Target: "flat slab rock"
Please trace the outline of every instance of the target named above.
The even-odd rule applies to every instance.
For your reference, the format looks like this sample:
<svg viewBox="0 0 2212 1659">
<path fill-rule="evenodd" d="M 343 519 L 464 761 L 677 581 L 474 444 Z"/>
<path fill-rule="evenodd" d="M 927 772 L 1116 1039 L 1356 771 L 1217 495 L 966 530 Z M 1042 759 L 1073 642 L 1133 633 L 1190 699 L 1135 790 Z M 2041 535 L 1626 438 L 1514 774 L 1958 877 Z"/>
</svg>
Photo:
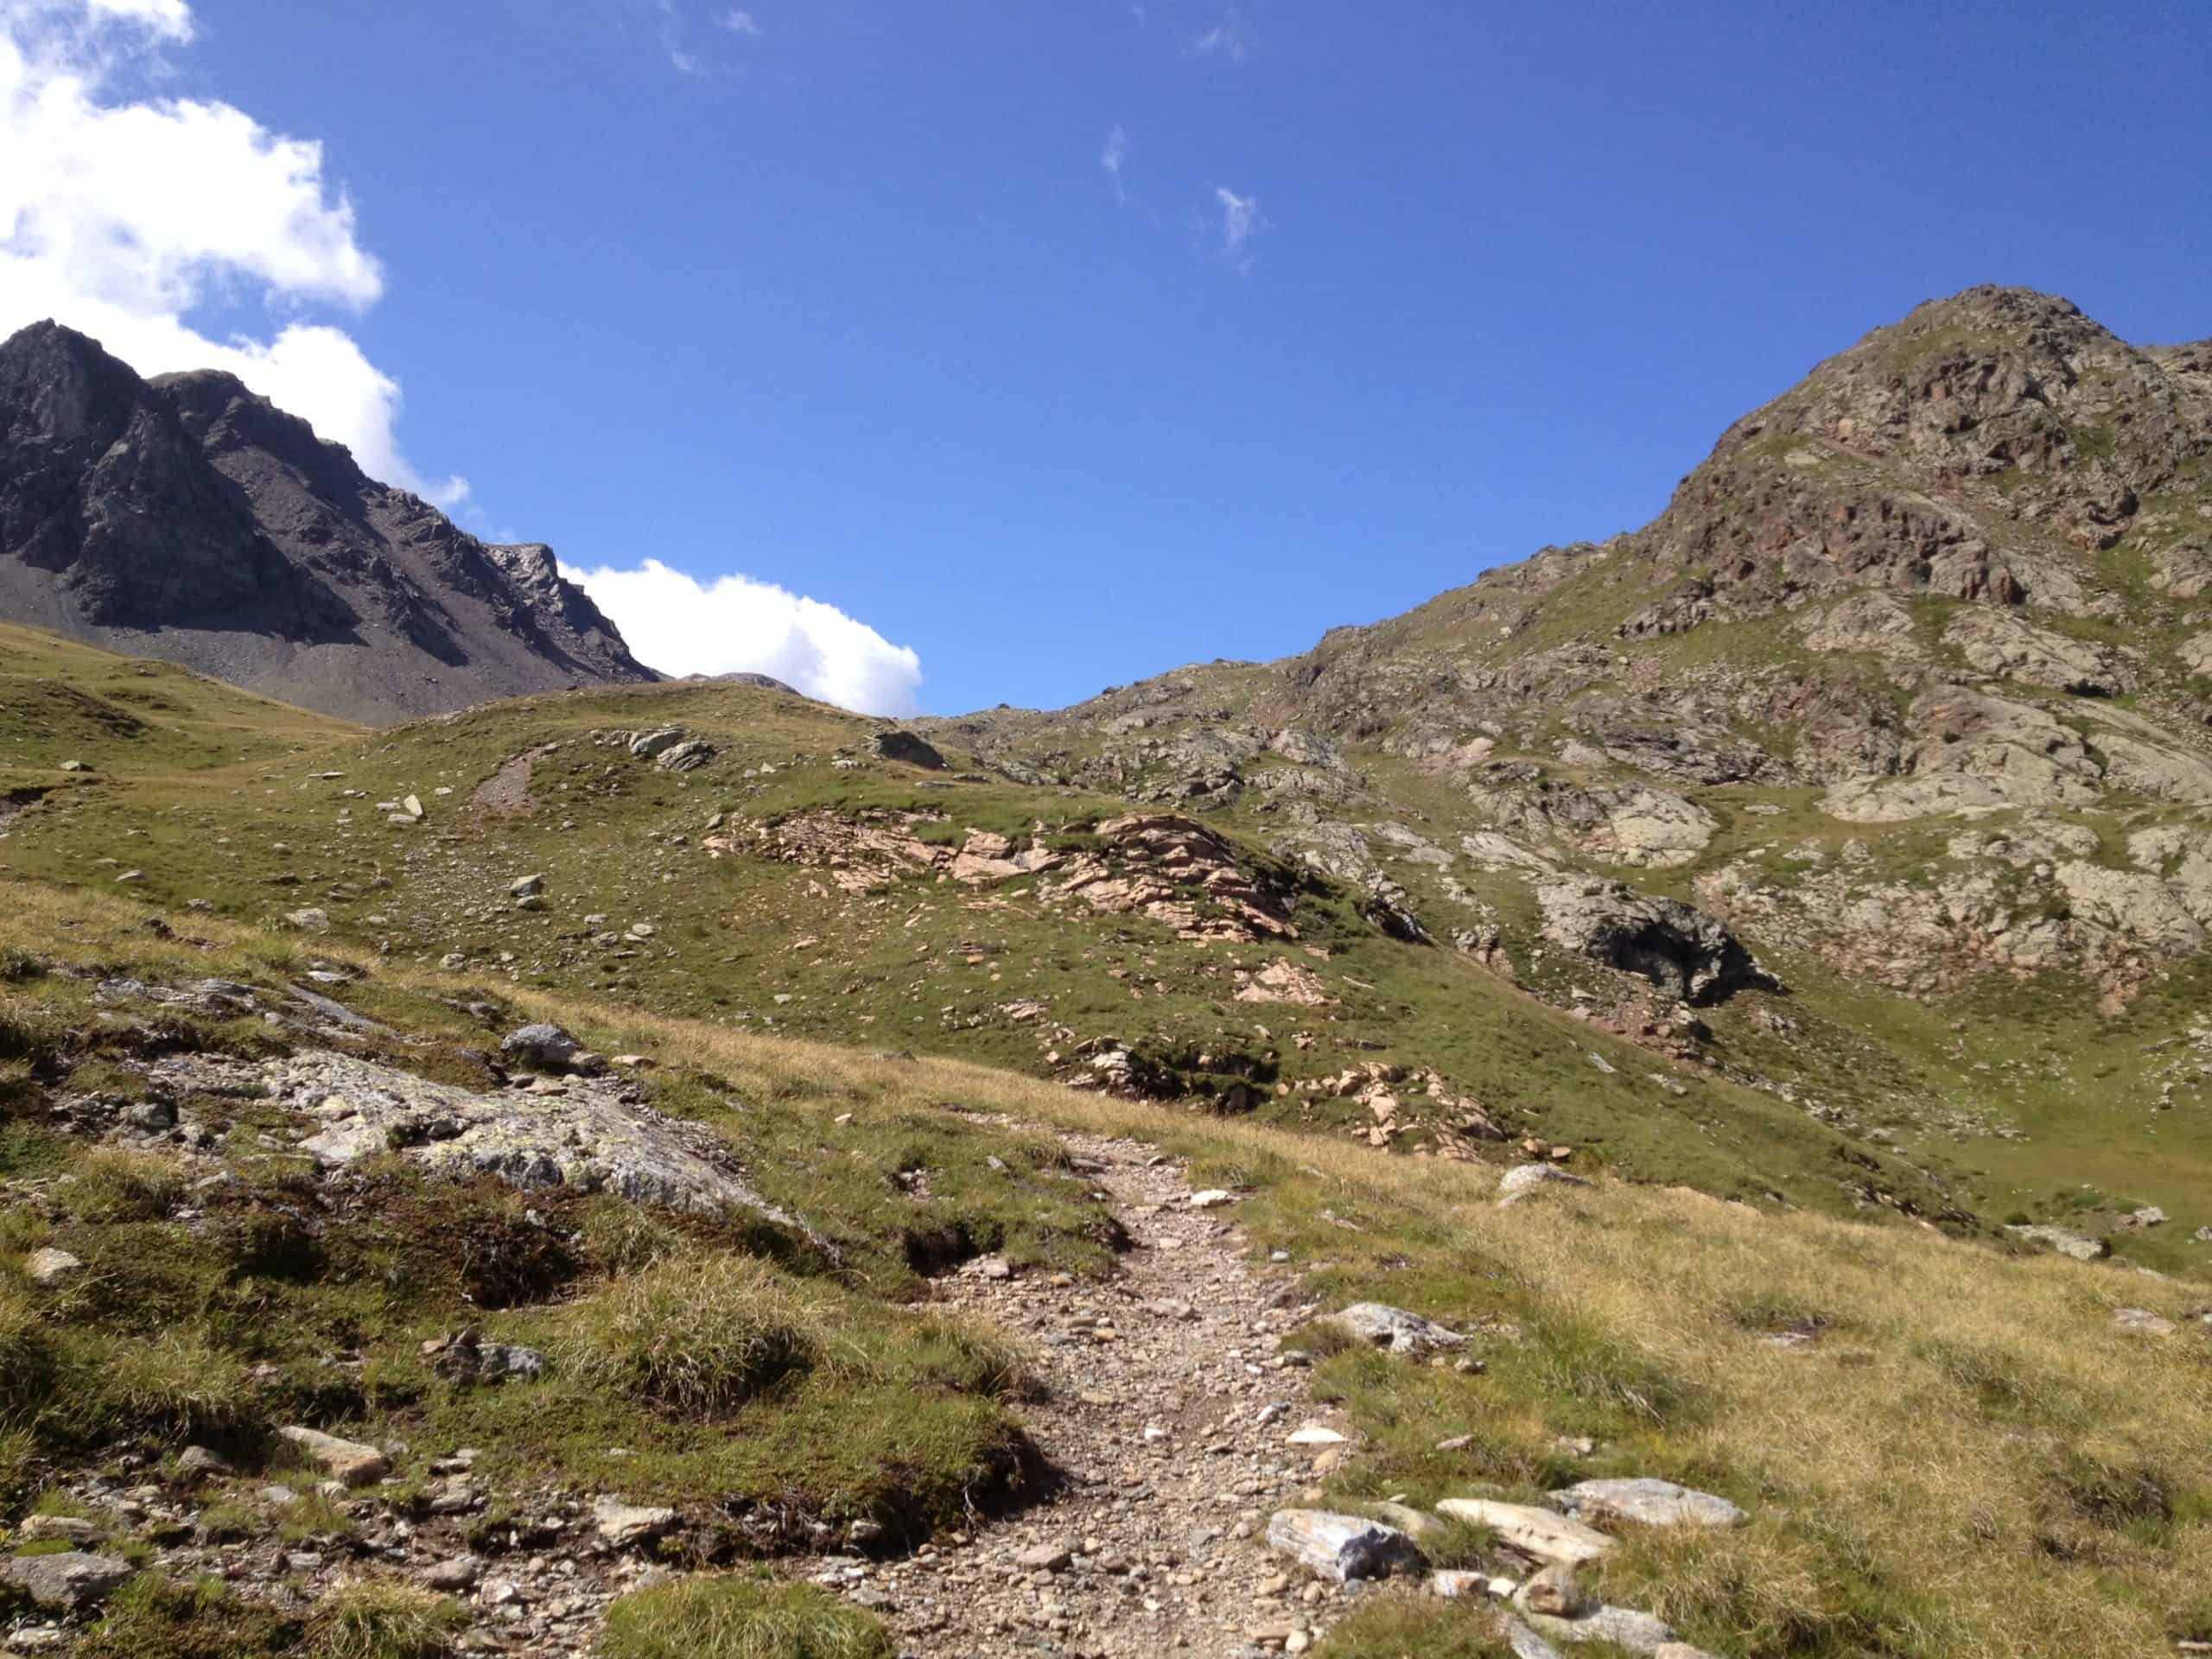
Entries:
<svg viewBox="0 0 2212 1659">
<path fill-rule="evenodd" d="M 475 1092 L 335 1052 L 311 1051 L 265 1065 L 266 1081 L 277 1099 L 330 1125 L 301 1143 L 300 1149 L 327 1166 L 341 1166 L 386 1151 L 458 1179 L 488 1173 L 523 1188 L 564 1187 L 615 1194 L 630 1201 L 706 1213 L 748 1210 L 822 1244 L 805 1224 L 766 1202 L 715 1155 L 716 1145 L 703 1132 L 620 1098 L 617 1086 L 572 1080 L 559 1093 Z"/>
<path fill-rule="evenodd" d="M 1522 1618 L 1541 1634 L 1553 1640 L 1575 1643 L 1605 1642 L 1631 1653 L 1655 1655 L 1673 1641 L 1674 1631 L 1664 1621 L 1638 1610 L 1605 1605 L 1571 1619 L 1524 1611 Z"/>
<path fill-rule="evenodd" d="M 1365 1517 L 1314 1510 L 1283 1510 L 1271 1518 L 1268 1532 L 1268 1545 L 1324 1579 L 1340 1583 L 1353 1580 L 1386 1577 L 1395 1571 L 1416 1571 L 1425 1565 L 1425 1557 L 1406 1533 Z"/>
<path fill-rule="evenodd" d="M 278 1436 L 302 1452 L 332 1477 L 349 1487 L 365 1485 L 383 1479 L 391 1471 L 390 1459 L 378 1448 L 333 1436 L 308 1427 L 295 1426 L 278 1429 Z"/>
<path fill-rule="evenodd" d="M 0 1560 L 0 1581 L 25 1594 L 38 1608 L 71 1612 L 96 1605 L 132 1576 L 136 1569 L 128 1562 L 114 1557 L 73 1550 Z"/>
<path fill-rule="evenodd" d="M 1423 1317 L 1402 1309 L 1378 1303 L 1352 1304 L 1329 1318 L 1329 1321 L 1355 1338 L 1397 1354 L 1415 1356 L 1441 1349 L 1462 1347 L 1466 1338 Z"/>
<path fill-rule="evenodd" d="M 1591 1479 L 1551 1493 L 1551 1499 L 1564 1514 L 1596 1524 L 1627 1522 L 1661 1528 L 1720 1528 L 1738 1524 L 1747 1518 L 1745 1511 L 1728 1500 L 1654 1478 Z"/>
<path fill-rule="evenodd" d="M 1500 1541 L 1523 1554 L 1548 1563 L 1578 1565 L 1598 1559 L 1614 1547 L 1614 1540 L 1582 1522 L 1547 1509 L 1485 1499 L 1448 1498 L 1434 1505 L 1440 1514 L 1491 1529 Z"/>
</svg>

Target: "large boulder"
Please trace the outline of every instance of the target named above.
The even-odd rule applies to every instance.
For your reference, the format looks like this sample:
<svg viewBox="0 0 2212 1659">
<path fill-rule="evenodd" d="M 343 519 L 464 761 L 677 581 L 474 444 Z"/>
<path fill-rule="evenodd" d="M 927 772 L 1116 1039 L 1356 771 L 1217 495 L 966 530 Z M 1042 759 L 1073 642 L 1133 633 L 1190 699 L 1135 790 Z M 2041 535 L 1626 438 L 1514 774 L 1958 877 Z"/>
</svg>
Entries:
<svg viewBox="0 0 2212 1659">
<path fill-rule="evenodd" d="M 1717 1003 L 1745 988 L 1779 989 L 1779 985 L 1717 919 L 1681 901 L 1642 894 L 1617 881 L 1584 879 L 1548 882 L 1537 889 L 1546 939 L 1611 968 L 1643 976 L 1669 995 L 1698 1006 Z"/>
<path fill-rule="evenodd" d="M 901 728 L 892 728 L 873 734 L 868 741 L 869 750 L 879 758 L 916 766 L 925 770 L 940 771 L 947 769 L 946 760 L 933 746 L 916 734 Z"/>
</svg>

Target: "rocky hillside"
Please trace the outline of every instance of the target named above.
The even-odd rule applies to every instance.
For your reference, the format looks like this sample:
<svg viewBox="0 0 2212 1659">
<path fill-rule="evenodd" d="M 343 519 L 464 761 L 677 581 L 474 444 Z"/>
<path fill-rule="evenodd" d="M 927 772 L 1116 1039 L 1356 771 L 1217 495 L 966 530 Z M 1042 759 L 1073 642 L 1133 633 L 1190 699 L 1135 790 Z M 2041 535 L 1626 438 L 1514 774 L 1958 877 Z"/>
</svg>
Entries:
<svg viewBox="0 0 2212 1659">
<path fill-rule="evenodd" d="M 1248 816 L 1277 849 L 1408 902 L 1427 932 L 1486 950 L 1532 903 L 1558 933 L 1591 876 L 1693 901 L 1762 948 L 1810 947 L 1837 973 L 1920 995 L 1984 975 L 2082 974 L 2118 1005 L 2202 957 L 2212 921 L 2212 346 L 2132 348 L 2059 298 L 1988 287 L 1929 303 L 1818 366 L 1802 383 L 1730 428 L 1652 525 L 1604 543 L 1551 548 L 1387 623 L 1333 631 L 1308 654 L 1278 664 L 1195 666 L 1053 715 L 989 712 L 943 728 L 1014 775 Z"/>
<path fill-rule="evenodd" d="M 376 722 L 532 691 L 652 677 L 585 594 L 561 578 L 548 547 L 481 543 L 419 498 L 368 480 L 346 452 L 221 372 L 142 378 L 85 336 L 50 322 L 31 326 L 0 346 L 0 615 L 137 654 L 162 658 L 321 712 Z"/>
</svg>

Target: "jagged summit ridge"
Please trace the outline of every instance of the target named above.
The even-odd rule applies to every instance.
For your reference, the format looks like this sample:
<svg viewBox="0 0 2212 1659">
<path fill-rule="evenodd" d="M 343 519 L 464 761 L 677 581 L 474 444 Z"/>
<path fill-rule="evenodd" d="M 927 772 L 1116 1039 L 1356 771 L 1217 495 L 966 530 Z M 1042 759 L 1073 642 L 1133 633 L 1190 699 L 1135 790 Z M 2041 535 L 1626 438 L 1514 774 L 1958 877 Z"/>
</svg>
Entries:
<svg viewBox="0 0 2212 1659">
<path fill-rule="evenodd" d="M 586 594 L 561 577 L 550 550 L 537 543 L 495 548 L 466 533 L 421 498 L 368 479 L 349 453 L 224 372 L 201 371 L 143 378 L 84 334 L 49 321 L 28 327 L 0 346 L 0 614 L 136 653 L 165 658 L 323 712 L 380 722 L 520 693 L 653 677 Z"/>
</svg>

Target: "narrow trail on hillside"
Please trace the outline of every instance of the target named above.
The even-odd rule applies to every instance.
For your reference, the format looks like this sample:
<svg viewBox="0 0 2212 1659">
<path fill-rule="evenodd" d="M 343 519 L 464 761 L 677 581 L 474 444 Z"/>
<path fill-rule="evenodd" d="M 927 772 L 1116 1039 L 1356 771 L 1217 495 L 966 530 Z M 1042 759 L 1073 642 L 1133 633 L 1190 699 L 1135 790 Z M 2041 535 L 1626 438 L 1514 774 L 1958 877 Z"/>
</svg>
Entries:
<svg viewBox="0 0 2212 1659">
<path fill-rule="evenodd" d="M 894 1630 L 901 1653 L 931 1659 L 1064 1654 L 1073 1659 L 1118 1659 L 1169 1649 L 1196 1656 L 1244 1656 L 1258 1646 L 1298 1652 L 1342 1607 L 1336 1593 L 1290 1579 L 1263 1546 L 1266 1516 L 1313 1478 L 1312 1451 L 1288 1444 L 1294 1431 L 1331 1420 L 1310 1408 L 1306 1370 L 1281 1356 L 1281 1335 L 1303 1318 L 1294 1281 L 1251 1268 L 1232 1205 L 1193 1206 L 1183 1165 L 1137 1141 L 1064 1133 L 1074 1167 L 1106 1196 L 1133 1240 L 1115 1280 L 1097 1285 L 1051 1274 L 1008 1274 L 1001 1262 L 976 1262 L 941 1285 L 933 1304 L 1007 1332 L 1030 1350 L 1051 1398 L 1022 1408 L 1035 1443 L 1060 1478 L 1038 1503 L 893 1561 L 833 1555 L 799 1563 L 794 1571 L 874 1610 Z"/>
</svg>

